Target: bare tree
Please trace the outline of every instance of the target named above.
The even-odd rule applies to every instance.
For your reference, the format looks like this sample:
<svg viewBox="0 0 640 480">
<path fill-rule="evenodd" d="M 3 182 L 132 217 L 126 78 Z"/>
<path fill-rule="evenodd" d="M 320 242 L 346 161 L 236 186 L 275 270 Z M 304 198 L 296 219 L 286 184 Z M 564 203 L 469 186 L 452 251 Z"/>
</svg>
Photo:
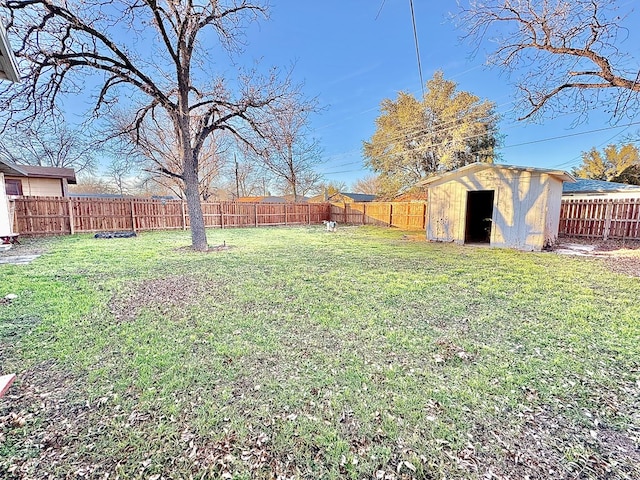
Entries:
<svg viewBox="0 0 640 480">
<path fill-rule="evenodd" d="M 297 199 L 298 195 L 303 195 L 314 189 L 315 185 L 321 180 L 322 176 L 313 169 L 322 162 L 322 152 L 317 140 L 310 138 L 308 130 L 308 115 L 315 110 L 315 102 L 289 102 L 284 109 L 272 114 L 273 121 L 269 125 L 263 142 L 264 146 L 259 155 L 265 167 L 282 183 L 281 190 L 285 193 L 291 194 Z"/>
<path fill-rule="evenodd" d="M 369 175 L 355 181 L 352 188 L 354 192 L 359 193 L 374 195 L 378 194 L 380 190 L 379 180 L 377 175 Z"/>
<path fill-rule="evenodd" d="M 520 119 L 529 119 L 544 111 L 554 114 L 575 110 L 585 115 L 597 102 L 609 109 L 614 118 L 626 115 L 632 116 L 637 112 L 640 88 L 640 73 L 637 61 L 620 49 L 627 36 L 627 14 L 621 13 L 616 0 L 484 0 L 469 2 L 469 7 L 461 7 L 461 15 L 456 16 L 460 26 L 468 32 L 466 36 L 477 47 L 488 37 L 499 46 L 489 58 L 490 63 L 519 76 L 518 87 L 523 94 L 521 108 L 525 113 Z M 637 28 L 631 21 L 628 28 Z M 634 44 L 628 46 L 633 50 L 637 48 Z"/>
<path fill-rule="evenodd" d="M 317 184 L 315 190 L 316 194 L 323 194 L 325 193 L 330 196 L 334 194 L 347 191 L 347 184 L 343 181 L 322 181 Z"/>
<path fill-rule="evenodd" d="M 52 122 L 45 124 L 33 125 L 22 129 L 18 124 L 4 133 L 2 142 L 0 146 L 0 151 L 15 163 L 31 165 L 74 169 L 76 173 L 92 173 L 96 166 L 95 148 L 86 132 L 81 129 L 72 129 L 63 123 Z"/>
<path fill-rule="evenodd" d="M 179 143 L 168 119 L 160 113 L 144 120 L 135 131 L 128 129 L 133 120 L 124 114 L 113 115 L 109 120 L 112 140 L 107 142 L 111 151 L 117 156 L 129 159 L 129 163 L 134 163 L 147 175 L 142 182 L 148 185 L 155 183 L 182 199 L 186 198 L 184 183 L 178 174 L 182 166 Z M 203 142 L 200 152 L 198 176 L 199 193 L 202 201 L 206 201 L 214 195 L 215 186 L 214 182 L 219 176 L 232 142 L 228 132 L 222 130 L 213 133 Z"/>
<path fill-rule="evenodd" d="M 254 70 L 242 73 L 230 80 L 208 70 L 217 51 L 211 46 L 212 39 L 217 38 L 223 51 L 220 56 L 241 54 L 244 28 L 267 14 L 267 8 L 257 0 L 195 0 L 184 2 L 145 0 L 70 0 L 63 2 L 52 0 L 1 0 L 10 15 L 9 27 L 22 41 L 15 54 L 25 62 L 23 82 L 16 88 L 6 88 L 1 94 L 0 111 L 9 112 L 14 120 L 19 115 L 28 119 L 53 111 L 60 100 L 83 93 L 89 84 L 85 78 L 88 73 L 99 80 L 94 109 L 96 115 L 108 115 L 113 107 L 125 98 L 135 112 L 126 131 L 138 133 L 143 122 L 157 114 L 165 115 L 177 140 L 180 164 L 178 170 L 165 172 L 183 181 L 191 225 L 192 248 L 203 251 L 208 247 L 201 205 L 198 175 L 203 145 L 215 131 L 227 131 L 246 142 L 251 133 L 260 137 L 267 122 L 264 111 L 278 112 L 279 104 L 294 95 L 288 76 L 282 79 L 276 69 L 263 76 Z"/>
<path fill-rule="evenodd" d="M 76 185 L 70 185 L 69 189 L 72 193 L 79 194 L 93 195 L 98 194 L 114 194 L 116 191 L 113 184 L 101 177 L 92 174 L 81 177 Z"/>
<path fill-rule="evenodd" d="M 124 158 L 116 158 L 111 161 L 106 170 L 107 179 L 115 184 L 116 189 L 119 194 L 123 195 L 131 193 L 130 189 L 131 189 L 133 165 Z"/>
<path fill-rule="evenodd" d="M 270 175 L 260 164 L 250 160 L 245 159 L 247 151 L 241 149 L 240 153 L 234 153 L 234 162 L 228 162 L 223 171 L 223 177 L 221 185 L 236 198 L 250 196 L 265 195 L 269 188 L 271 181 Z"/>
</svg>

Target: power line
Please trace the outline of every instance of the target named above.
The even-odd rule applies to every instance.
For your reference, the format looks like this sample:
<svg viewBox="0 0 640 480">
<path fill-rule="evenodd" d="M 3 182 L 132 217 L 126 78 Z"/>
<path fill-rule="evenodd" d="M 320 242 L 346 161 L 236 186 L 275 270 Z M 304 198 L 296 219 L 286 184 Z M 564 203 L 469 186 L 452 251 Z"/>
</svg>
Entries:
<svg viewBox="0 0 640 480">
<path fill-rule="evenodd" d="M 410 0 L 410 6 L 414 37 L 415 47 L 417 59 L 419 75 L 422 94 L 423 99 L 424 97 L 424 85 L 421 63 L 421 59 L 419 49 L 419 45 L 416 25 L 414 8 L 413 1 L 414 0 Z"/>
<path fill-rule="evenodd" d="M 386 0 L 383 0 L 381 5 L 376 15 L 375 20 L 378 20 L 379 17 L 385 4 Z"/>
<path fill-rule="evenodd" d="M 600 148 L 604 145 L 610 144 L 611 141 L 626 131 L 631 125 L 627 125 L 625 126 L 621 126 L 622 130 L 610 137 L 606 140 L 597 145 L 595 148 Z M 582 154 L 575 157 L 568 161 L 559 164 L 554 166 L 554 168 L 558 168 L 570 166 L 582 160 Z M 617 128 L 616 126 L 611 128 Z"/>
<path fill-rule="evenodd" d="M 551 137 L 543 139 L 535 140 L 527 142 L 524 142 L 503 147 L 501 148 L 510 148 L 522 146 L 550 141 L 555 140 L 573 137 L 582 135 L 594 133 L 620 128 L 627 128 L 631 126 L 638 125 L 640 124 L 640 120 L 636 122 L 633 122 L 626 125 L 605 127 L 582 132 L 578 132 L 564 135 Z"/>
<path fill-rule="evenodd" d="M 501 147 L 503 149 L 511 148 L 540 143 L 567 138 L 595 133 L 603 131 L 612 130 L 618 128 L 623 128 L 625 129 L 635 125 L 639 125 L 640 121 L 632 122 L 626 125 L 605 127 L 586 131 L 573 133 L 557 136 L 544 138 L 516 144 L 508 145 Z M 412 152 L 426 151 L 444 144 L 447 142 L 439 142 L 421 146 L 420 148 L 412 149 Z M 464 141 L 469 140 L 483 136 L 483 134 L 467 136 L 458 140 Z M 333 168 L 338 168 L 354 164 L 360 163 L 360 161 L 338 165 L 334 165 Z M 349 170 L 351 171 L 327 172 L 325 174 L 349 173 L 357 170 Z M 568 164 L 573 161 L 565 162 Z M 390 156 L 395 154 L 386 154 Z"/>
</svg>

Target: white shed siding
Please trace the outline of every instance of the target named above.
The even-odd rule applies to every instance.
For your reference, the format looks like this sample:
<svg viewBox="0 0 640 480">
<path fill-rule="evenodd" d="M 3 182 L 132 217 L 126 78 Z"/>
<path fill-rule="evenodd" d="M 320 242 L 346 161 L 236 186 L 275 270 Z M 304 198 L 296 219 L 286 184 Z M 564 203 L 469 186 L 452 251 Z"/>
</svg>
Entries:
<svg viewBox="0 0 640 480">
<path fill-rule="evenodd" d="M 545 245 L 551 245 L 557 242 L 559 230 L 559 226 L 561 211 L 561 203 L 563 187 L 563 182 L 557 179 L 552 177 L 548 184 L 548 193 L 547 212 L 545 226 Z"/>
<path fill-rule="evenodd" d="M 427 239 L 438 241 L 454 241 L 463 244 L 465 239 L 467 191 L 494 190 L 494 197 L 491 238 L 490 242 L 492 246 L 511 247 L 528 250 L 540 250 L 548 243 L 554 242 L 557 237 L 562 187 L 562 181 L 546 173 L 535 171 L 493 168 L 486 169 L 456 176 L 455 172 L 439 181 L 433 183 L 429 188 L 429 219 L 427 229 Z"/>
</svg>

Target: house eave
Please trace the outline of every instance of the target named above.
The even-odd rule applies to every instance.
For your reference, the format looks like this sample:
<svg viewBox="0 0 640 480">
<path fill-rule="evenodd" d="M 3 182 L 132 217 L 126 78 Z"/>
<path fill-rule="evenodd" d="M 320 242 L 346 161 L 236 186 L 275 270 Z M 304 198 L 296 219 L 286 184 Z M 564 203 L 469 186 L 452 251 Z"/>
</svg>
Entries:
<svg viewBox="0 0 640 480">
<path fill-rule="evenodd" d="M 10 47 L 10 45 L 5 28 L 0 20 L 0 78 L 11 81 L 16 83 L 20 83 L 20 76 L 16 59 Z"/>
</svg>

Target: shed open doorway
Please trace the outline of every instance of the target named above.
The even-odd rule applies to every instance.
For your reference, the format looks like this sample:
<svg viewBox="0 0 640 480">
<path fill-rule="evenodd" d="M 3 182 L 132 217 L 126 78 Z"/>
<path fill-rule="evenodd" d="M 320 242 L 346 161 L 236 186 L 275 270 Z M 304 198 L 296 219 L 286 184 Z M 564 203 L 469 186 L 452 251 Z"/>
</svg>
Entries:
<svg viewBox="0 0 640 480">
<path fill-rule="evenodd" d="M 465 243 L 490 243 L 494 202 L 494 190 L 481 190 L 479 191 L 467 191 L 466 221 L 465 234 Z"/>
</svg>

